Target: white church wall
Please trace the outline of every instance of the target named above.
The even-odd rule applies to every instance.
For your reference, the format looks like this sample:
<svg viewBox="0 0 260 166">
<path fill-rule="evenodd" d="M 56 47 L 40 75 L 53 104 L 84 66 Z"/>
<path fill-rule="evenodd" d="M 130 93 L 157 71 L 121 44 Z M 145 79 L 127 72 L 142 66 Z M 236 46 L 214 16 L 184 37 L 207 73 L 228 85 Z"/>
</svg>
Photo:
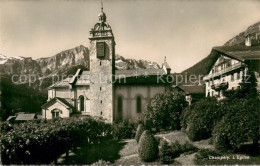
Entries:
<svg viewBox="0 0 260 166">
<path fill-rule="evenodd" d="M 61 113 L 58 115 L 62 118 L 66 118 L 70 117 L 70 115 L 71 111 L 68 109 L 62 104 L 58 102 L 57 102 L 51 106 L 46 110 L 43 109 L 42 112 L 43 118 L 50 119 L 52 119 L 52 113 L 51 111 L 55 109 L 57 109 L 61 110 Z M 46 116 L 45 114 L 46 112 Z"/>
<path fill-rule="evenodd" d="M 56 93 L 55 91 L 56 96 L 54 97 L 68 98 L 70 98 L 70 89 L 68 88 L 55 88 Z"/>
<path fill-rule="evenodd" d="M 143 114 L 147 109 L 147 105 L 150 104 L 151 98 L 152 100 L 155 96 L 155 95 L 161 92 L 164 92 L 166 88 L 165 86 L 149 86 L 139 85 L 141 86 L 133 85 L 119 85 L 121 86 L 116 86 L 115 91 L 115 118 L 118 118 L 118 97 L 121 96 L 123 97 L 123 118 L 124 120 L 128 119 L 132 119 L 134 120 L 139 118 L 143 118 L 144 114 Z M 141 96 L 142 106 L 142 112 L 140 113 L 137 112 L 137 96 Z"/>
</svg>

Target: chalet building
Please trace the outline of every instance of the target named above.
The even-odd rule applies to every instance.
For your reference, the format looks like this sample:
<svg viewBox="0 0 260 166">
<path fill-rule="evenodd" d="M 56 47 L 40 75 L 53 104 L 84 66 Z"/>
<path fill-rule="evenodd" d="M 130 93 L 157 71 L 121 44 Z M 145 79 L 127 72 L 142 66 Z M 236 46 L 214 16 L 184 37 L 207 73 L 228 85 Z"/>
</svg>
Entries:
<svg viewBox="0 0 260 166">
<path fill-rule="evenodd" d="M 48 88 L 48 102 L 42 106 L 42 117 L 49 119 L 59 117 L 65 118 L 73 116 L 86 115 L 101 117 L 110 123 L 116 120 L 133 119 L 141 118 L 147 106 L 157 93 L 163 92 L 170 88 L 170 84 L 167 81 L 167 76 L 170 76 L 171 69 L 165 60 L 160 69 L 147 69 L 125 70 L 115 70 L 115 47 L 116 43 L 111 26 L 106 22 L 107 18 L 102 6 L 101 12 L 98 16 L 99 21 L 95 25 L 90 32 L 91 37 L 89 38 L 90 42 L 89 46 L 90 52 L 90 67 L 89 71 L 83 71 L 79 69 L 73 77 L 69 77 L 53 85 Z"/>
<path fill-rule="evenodd" d="M 214 64 L 207 75 L 203 79 L 206 84 L 206 96 L 216 96 L 220 98 L 220 99 L 224 97 L 223 95 L 223 91 L 240 88 L 240 84 L 243 77 L 247 75 L 249 67 L 253 71 L 258 81 L 258 87 L 260 84 L 260 79 L 259 75 L 260 71 L 260 53 L 259 34 L 260 30 L 252 30 L 249 32 L 245 33 L 246 40 L 245 41 L 245 45 L 239 46 L 222 46 L 213 48 L 211 54 L 215 54 L 216 59 Z M 251 39 L 254 40 L 252 43 Z"/>
</svg>

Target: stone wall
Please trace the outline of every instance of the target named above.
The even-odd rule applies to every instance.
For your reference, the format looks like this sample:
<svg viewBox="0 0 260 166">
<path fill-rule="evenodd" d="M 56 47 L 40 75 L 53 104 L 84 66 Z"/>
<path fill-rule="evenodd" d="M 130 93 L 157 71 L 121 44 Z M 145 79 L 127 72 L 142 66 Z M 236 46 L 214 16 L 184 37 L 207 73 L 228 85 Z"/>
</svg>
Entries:
<svg viewBox="0 0 260 166">
<path fill-rule="evenodd" d="M 90 86 L 90 105 L 91 113 L 89 113 L 93 116 L 97 116 L 102 117 L 112 124 L 113 120 L 113 109 L 114 91 L 113 76 L 115 68 L 114 63 L 115 52 L 114 49 L 114 41 L 113 37 L 109 37 L 111 38 L 101 39 L 90 39 L 90 73 L 92 80 Z M 99 42 L 105 42 L 106 46 L 105 57 L 103 58 L 97 58 L 96 48 L 96 44 L 97 40 Z"/>
</svg>

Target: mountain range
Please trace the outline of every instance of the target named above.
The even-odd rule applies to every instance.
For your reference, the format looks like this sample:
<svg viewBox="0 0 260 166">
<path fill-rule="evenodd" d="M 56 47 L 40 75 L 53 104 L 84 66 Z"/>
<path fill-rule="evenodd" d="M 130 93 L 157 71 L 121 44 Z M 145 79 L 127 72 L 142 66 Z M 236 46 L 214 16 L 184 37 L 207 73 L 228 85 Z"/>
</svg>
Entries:
<svg viewBox="0 0 260 166">
<path fill-rule="evenodd" d="M 12 75 L 17 74 L 17 75 L 26 74 L 36 74 L 42 77 L 45 77 L 51 75 L 55 75 L 63 73 L 68 70 L 74 66 L 80 65 L 85 67 L 89 70 L 89 49 L 81 44 L 80 46 L 67 50 L 61 52 L 53 56 L 45 58 L 33 59 L 30 57 L 7 57 L 1 54 L 0 55 L 0 74 Z M 116 55 L 115 60 L 116 69 L 120 70 L 135 69 L 159 68 L 159 65 L 155 62 L 144 60 L 127 59 L 119 55 Z"/>
</svg>

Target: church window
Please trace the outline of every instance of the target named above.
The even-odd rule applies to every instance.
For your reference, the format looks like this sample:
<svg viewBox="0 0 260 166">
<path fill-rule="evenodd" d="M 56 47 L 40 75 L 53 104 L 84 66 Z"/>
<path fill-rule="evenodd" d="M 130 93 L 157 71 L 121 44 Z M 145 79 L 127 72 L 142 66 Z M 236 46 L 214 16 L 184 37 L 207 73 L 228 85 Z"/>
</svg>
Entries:
<svg viewBox="0 0 260 166">
<path fill-rule="evenodd" d="M 123 99 L 120 95 L 120 97 L 118 97 L 118 102 L 117 100 L 118 103 L 117 104 L 118 116 L 118 120 L 122 120 L 123 108 Z"/>
<path fill-rule="evenodd" d="M 140 113 L 142 112 L 142 101 L 141 96 L 137 96 L 136 101 L 137 112 Z"/>
<path fill-rule="evenodd" d="M 100 92 L 102 89 L 102 87 L 100 87 Z"/>
<path fill-rule="evenodd" d="M 100 65 L 101 67 L 102 63 L 100 60 Z"/>
<path fill-rule="evenodd" d="M 96 45 L 96 50 L 98 59 L 99 58 L 103 58 L 105 55 L 105 42 L 97 42 Z"/>
<path fill-rule="evenodd" d="M 57 118 L 61 116 L 59 116 L 60 114 L 60 110 L 56 109 L 55 109 L 51 111 L 52 115 L 52 118 Z"/>
<path fill-rule="evenodd" d="M 80 96 L 80 111 L 84 111 L 84 103 L 85 99 L 84 101 L 84 96 Z"/>
<path fill-rule="evenodd" d="M 102 100 L 100 102 L 102 105 Z"/>
</svg>

